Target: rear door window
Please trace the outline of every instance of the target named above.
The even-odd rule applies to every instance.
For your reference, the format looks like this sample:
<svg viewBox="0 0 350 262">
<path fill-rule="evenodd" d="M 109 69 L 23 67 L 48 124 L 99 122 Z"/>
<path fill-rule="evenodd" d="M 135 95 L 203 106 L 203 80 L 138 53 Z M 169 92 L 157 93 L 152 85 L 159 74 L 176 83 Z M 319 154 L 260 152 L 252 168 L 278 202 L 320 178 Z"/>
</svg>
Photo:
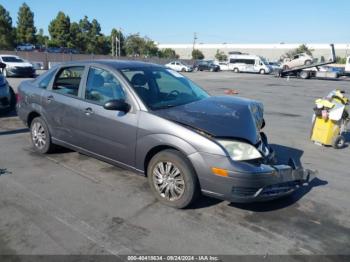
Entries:
<svg viewBox="0 0 350 262">
<path fill-rule="evenodd" d="M 61 68 L 57 74 L 55 80 L 53 84 L 53 91 L 63 94 L 74 96 L 78 96 L 78 93 L 81 80 L 82 76 L 84 72 L 84 66 L 72 66 L 74 67 L 69 67 Z"/>
</svg>

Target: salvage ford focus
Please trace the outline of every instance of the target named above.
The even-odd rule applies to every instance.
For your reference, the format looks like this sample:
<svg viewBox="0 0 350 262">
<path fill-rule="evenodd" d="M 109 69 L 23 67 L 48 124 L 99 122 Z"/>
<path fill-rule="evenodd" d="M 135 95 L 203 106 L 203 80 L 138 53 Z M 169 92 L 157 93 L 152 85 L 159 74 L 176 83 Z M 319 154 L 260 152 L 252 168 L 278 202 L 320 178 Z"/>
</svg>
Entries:
<svg viewBox="0 0 350 262">
<path fill-rule="evenodd" d="M 47 153 L 53 150 L 57 145 L 67 147 L 102 160 L 143 174 L 147 177 L 151 189 L 160 201 L 170 206 L 184 208 L 193 202 L 200 193 L 234 202 L 248 202 L 273 199 L 292 193 L 306 178 L 304 170 L 294 165 L 292 160 L 290 165 L 274 165 L 274 154 L 261 130 L 264 124 L 262 103 L 251 100 L 228 96 L 212 97 L 197 85 L 177 72 L 162 66 L 147 63 L 130 61 L 88 61 L 64 63 L 54 68 L 34 80 L 22 82 L 19 88 L 18 100 L 18 115 L 30 127 L 31 139 L 34 149 L 40 153 Z"/>
</svg>

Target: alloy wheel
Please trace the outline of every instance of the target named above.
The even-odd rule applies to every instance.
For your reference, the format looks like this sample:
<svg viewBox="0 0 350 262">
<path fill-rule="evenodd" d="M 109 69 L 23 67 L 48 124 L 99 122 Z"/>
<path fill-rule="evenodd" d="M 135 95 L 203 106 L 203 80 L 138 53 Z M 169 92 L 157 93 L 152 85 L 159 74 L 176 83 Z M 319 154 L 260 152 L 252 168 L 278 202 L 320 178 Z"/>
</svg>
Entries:
<svg viewBox="0 0 350 262">
<path fill-rule="evenodd" d="M 31 133 L 32 133 L 32 139 L 35 146 L 36 147 L 40 150 L 44 148 L 46 144 L 46 134 L 45 130 L 43 126 L 40 122 L 35 122 L 33 125 Z"/>
<path fill-rule="evenodd" d="M 185 183 L 184 178 L 180 170 L 176 165 L 171 162 L 158 162 L 155 166 L 153 170 L 153 183 L 155 188 L 161 197 L 162 197 L 169 201 L 175 201 L 181 198 L 185 191 Z"/>
</svg>

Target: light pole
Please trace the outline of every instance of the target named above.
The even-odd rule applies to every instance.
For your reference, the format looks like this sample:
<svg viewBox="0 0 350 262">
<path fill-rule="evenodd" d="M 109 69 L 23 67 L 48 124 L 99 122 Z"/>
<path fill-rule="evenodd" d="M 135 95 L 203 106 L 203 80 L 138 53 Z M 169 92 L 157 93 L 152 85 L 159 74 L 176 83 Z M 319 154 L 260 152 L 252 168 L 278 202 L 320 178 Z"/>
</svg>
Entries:
<svg viewBox="0 0 350 262">
<path fill-rule="evenodd" d="M 115 48 L 116 52 L 115 50 L 115 56 L 118 57 L 119 55 L 119 40 L 117 35 L 115 38 Z"/>
<path fill-rule="evenodd" d="M 119 36 L 118 43 L 118 57 L 121 57 L 121 41 L 122 29 L 123 28 L 119 27 L 118 36 Z"/>
</svg>

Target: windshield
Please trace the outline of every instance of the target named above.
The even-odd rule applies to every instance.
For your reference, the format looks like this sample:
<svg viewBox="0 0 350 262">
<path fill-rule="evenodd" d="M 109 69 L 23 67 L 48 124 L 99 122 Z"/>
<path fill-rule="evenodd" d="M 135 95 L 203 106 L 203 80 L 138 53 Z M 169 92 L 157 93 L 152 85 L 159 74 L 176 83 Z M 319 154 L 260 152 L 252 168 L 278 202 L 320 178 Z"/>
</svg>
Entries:
<svg viewBox="0 0 350 262">
<path fill-rule="evenodd" d="M 173 70 L 159 67 L 144 67 L 140 68 L 129 68 L 120 70 L 122 73 L 148 108 L 152 110 L 162 109 L 186 104 L 209 97 L 209 96 L 205 91 L 185 77 Z"/>
<path fill-rule="evenodd" d="M 265 58 L 261 57 L 260 58 L 261 60 L 264 65 L 269 65 L 269 64 Z"/>
<path fill-rule="evenodd" d="M 1 58 L 3 59 L 2 60 L 5 62 L 20 63 L 24 62 L 23 60 L 17 57 L 13 56 L 5 56 Z"/>
</svg>

